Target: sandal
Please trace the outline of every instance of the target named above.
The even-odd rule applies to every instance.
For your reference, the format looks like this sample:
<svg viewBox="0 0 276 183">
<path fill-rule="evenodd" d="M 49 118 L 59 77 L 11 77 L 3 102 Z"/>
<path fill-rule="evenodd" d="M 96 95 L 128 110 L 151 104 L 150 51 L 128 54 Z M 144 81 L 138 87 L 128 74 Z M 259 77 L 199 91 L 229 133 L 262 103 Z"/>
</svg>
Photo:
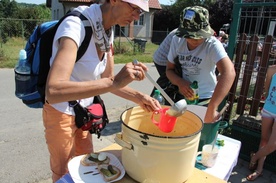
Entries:
<svg viewBox="0 0 276 183">
<path fill-rule="evenodd" d="M 253 171 L 256 170 L 257 166 L 258 166 L 257 162 L 252 162 L 251 158 L 252 160 L 252 158 L 255 154 L 256 153 L 252 152 L 250 154 L 250 161 L 249 166 L 249 170 Z"/>
<path fill-rule="evenodd" d="M 260 176 L 262 176 L 262 172 L 260 172 L 256 170 L 251 174 L 249 175 L 245 178 L 249 181 L 253 181 L 259 177 Z"/>
</svg>

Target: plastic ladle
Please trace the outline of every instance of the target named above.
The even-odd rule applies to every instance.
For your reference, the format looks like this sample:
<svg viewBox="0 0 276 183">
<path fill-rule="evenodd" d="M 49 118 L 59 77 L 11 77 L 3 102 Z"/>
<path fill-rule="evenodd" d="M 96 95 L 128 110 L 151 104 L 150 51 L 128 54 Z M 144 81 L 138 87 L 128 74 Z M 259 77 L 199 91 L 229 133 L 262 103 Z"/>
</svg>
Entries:
<svg viewBox="0 0 276 183">
<path fill-rule="evenodd" d="M 219 113 L 219 117 L 221 117 L 226 110 L 230 104 L 227 102 L 224 107 L 223 107 Z M 218 135 L 218 131 L 217 130 L 216 135 L 212 143 L 212 151 L 216 143 Z"/>
<path fill-rule="evenodd" d="M 173 101 L 167 94 L 153 79 L 147 72 L 145 72 L 146 76 L 149 80 L 160 92 L 169 103 L 171 106 L 171 107 L 167 112 L 169 115 L 177 117 L 182 115 L 186 110 L 187 108 L 187 104 L 185 99 L 179 100 L 178 102 L 174 103 Z M 133 62 L 134 66 L 136 64 L 138 64 L 138 60 L 134 60 Z"/>
</svg>

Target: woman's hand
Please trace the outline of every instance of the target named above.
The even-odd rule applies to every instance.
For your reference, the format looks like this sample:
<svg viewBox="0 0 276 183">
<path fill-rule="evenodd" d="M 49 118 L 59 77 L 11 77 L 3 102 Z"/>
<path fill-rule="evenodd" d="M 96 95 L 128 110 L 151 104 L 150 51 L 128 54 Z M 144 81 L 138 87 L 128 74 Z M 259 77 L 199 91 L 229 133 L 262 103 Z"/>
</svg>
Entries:
<svg viewBox="0 0 276 183">
<path fill-rule="evenodd" d="M 141 107 L 146 111 L 149 112 L 158 111 L 162 108 L 160 104 L 157 100 L 153 98 L 148 95 L 144 94 L 142 94 L 140 98 L 139 96 L 139 102 L 137 104 Z"/>
<path fill-rule="evenodd" d="M 145 77 L 145 72 L 147 72 L 147 66 L 142 63 L 132 64 L 134 63 L 129 63 L 125 65 L 114 78 L 114 85 L 115 83 L 116 87 L 121 88 L 127 85 L 131 82 L 135 80 L 137 80 L 139 81 L 144 79 Z"/>
<path fill-rule="evenodd" d="M 219 115 L 219 114 L 216 109 L 207 108 L 206 115 L 205 113 L 204 123 L 212 123 L 218 120 L 220 116 Z"/>
<path fill-rule="evenodd" d="M 190 86 L 191 83 L 188 81 L 179 76 L 175 71 L 175 64 L 173 64 L 168 61 L 167 60 L 166 73 L 166 74 L 168 78 L 171 82 L 173 84 L 178 86 L 178 89 L 181 94 L 186 98 L 192 98 L 194 97 L 194 93 Z"/>
<path fill-rule="evenodd" d="M 183 79 L 182 78 L 183 82 L 180 82 L 178 86 L 179 90 L 180 93 L 186 98 L 193 98 L 194 96 L 194 92 L 190 86 L 190 82 L 187 81 Z"/>
</svg>

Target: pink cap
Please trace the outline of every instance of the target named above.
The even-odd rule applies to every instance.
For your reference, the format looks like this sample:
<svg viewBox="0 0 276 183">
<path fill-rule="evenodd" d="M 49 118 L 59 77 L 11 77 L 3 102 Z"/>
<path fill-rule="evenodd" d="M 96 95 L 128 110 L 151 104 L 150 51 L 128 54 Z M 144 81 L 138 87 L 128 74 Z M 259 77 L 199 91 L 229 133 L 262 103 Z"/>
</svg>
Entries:
<svg viewBox="0 0 276 183">
<path fill-rule="evenodd" d="M 149 11 L 149 6 L 148 1 L 150 0 L 122 0 L 122 1 L 130 3 L 139 7 L 143 10 L 147 12 Z"/>
</svg>

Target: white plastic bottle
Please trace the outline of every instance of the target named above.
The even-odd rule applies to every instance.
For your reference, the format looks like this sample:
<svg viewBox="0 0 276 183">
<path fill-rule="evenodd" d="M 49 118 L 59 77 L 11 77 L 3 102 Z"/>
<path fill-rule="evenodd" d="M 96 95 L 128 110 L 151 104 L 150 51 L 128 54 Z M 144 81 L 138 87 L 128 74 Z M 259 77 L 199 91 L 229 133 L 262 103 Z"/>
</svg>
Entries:
<svg viewBox="0 0 276 183">
<path fill-rule="evenodd" d="M 165 103 L 165 101 L 162 95 L 161 95 L 159 90 L 155 90 L 154 93 L 153 98 L 157 99 L 161 105 L 164 105 Z"/>
<path fill-rule="evenodd" d="M 21 97 L 28 93 L 28 91 L 30 87 L 31 80 L 30 73 L 30 66 L 26 59 L 27 59 L 27 55 L 25 50 L 23 49 L 21 49 L 19 55 L 19 59 L 17 64 L 14 70 L 15 72 L 15 77 L 16 89 L 15 94 L 17 97 Z"/>
</svg>

